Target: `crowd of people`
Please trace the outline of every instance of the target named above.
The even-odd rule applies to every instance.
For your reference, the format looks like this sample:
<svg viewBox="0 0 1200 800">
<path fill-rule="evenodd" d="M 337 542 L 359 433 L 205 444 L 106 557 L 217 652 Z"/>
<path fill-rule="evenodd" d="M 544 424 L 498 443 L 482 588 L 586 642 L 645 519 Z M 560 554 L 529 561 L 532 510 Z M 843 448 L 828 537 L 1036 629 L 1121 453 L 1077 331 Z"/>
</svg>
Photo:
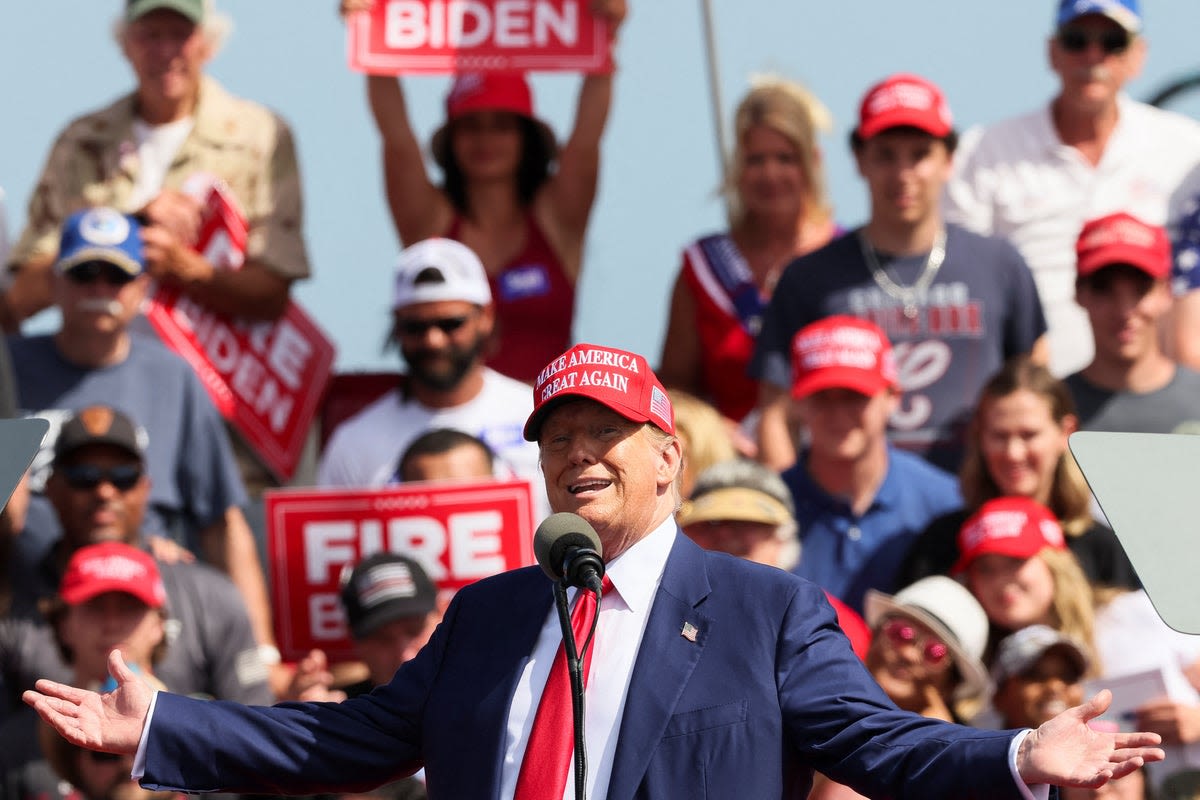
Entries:
<svg viewBox="0 0 1200 800">
<path fill-rule="evenodd" d="M 605 72 L 582 76 L 573 128 L 562 142 L 537 115 L 528 83 L 520 73 L 458 74 L 445 101 L 445 120 L 425 148 L 412 131 L 401 78 L 367 75 L 367 99 L 379 133 L 386 200 L 402 250 L 390 277 L 390 345 L 404 361 L 395 385 L 321 432 L 298 485 L 371 489 L 409 482 L 526 478 L 538 519 L 618 489 L 603 511 L 635 534 L 604 556 L 666 560 L 675 527 L 699 547 L 795 574 L 815 584 L 809 626 L 833 621 L 883 695 L 905 712 L 984 729 L 1041 729 L 1110 680 L 1154 681 L 1162 690 L 1089 723 L 1098 732 L 1121 726 L 1160 735 L 1167 757 L 1098 787 L 1065 788 L 1064 797 L 1200 797 L 1200 638 L 1175 633 L 1158 620 L 1131 563 L 1102 516 L 1066 444 L 1074 430 L 1196 433 L 1200 422 L 1200 270 L 1200 122 L 1136 102 L 1121 91 L 1148 55 L 1139 0 L 1061 0 L 1047 47 L 1060 89 L 1048 106 L 992 126 L 959 131 L 942 89 L 922 76 L 898 72 L 865 89 L 848 143 L 870 203 L 866 221 L 840 220 L 829 199 L 817 137 L 831 128 L 829 112 L 807 88 L 779 77 L 757 82 L 737 106 L 725 180 L 729 228 L 688 242 L 663 318 L 664 340 L 653 374 L 645 357 L 612 355 L 630 374 L 588 396 L 610 410 L 557 402 L 576 391 L 571 332 L 613 83 Z M 155 284 L 174 288 L 201 308 L 241 320 L 274 321 L 285 312 L 292 282 L 308 277 L 300 172 L 288 124 L 265 106 L 232 95 L 204 72 L 230 25 L 210 0 L 124 0 L 116 32 L 137 84 L 121 100 L 71 121 L 51 146 L 21 229 L 9 249 L 0 192 L 1 322 L 10 334 L 0 356 L 0 414 L 45 417 L 52 430 L 0 518 L 0 778 L 5 797 L 123 798 L 151 794 L 128 778 L 146 765 L 124 743 L 105 758 L 58 735 L 19 699 L 40 678 L 120 694 L 133 671 L 157 690 L 255 705 L 401 695 L 391 677 L 427 643 L 449 610 L 417 553 L 375 553 L 344 572 L 340 598 L 357 661 L 335 665 L 320 649 L 285 664 L 276 645 L 263 548 L 262 491 L 282 484 L 211 402 L 201 377 L 158 339 L 141 312 Z M 641 423 L 660 463 L 637 474 L 563 479 L 579 450 L 631 448 L 613 414 Z M 231 201 L 248 226 L 241 268 L 228 270 L 195 248 L 212 191 Z M 845 767 L 815 756 L 814 800 L 863 796 Z M 529 713 L 551 668 L 535 661 L 515 690 Z M 615 41 L 627 12 L 625 0 L 589 1 Z M 421 773 L 369 790 L 385 798 L 425 797 Z M 61 312 L 55 332 L 24 337 L 20 323 L 48 306 Z M 730 606 L 750 615 L 783 584 L 736 584 L 755 600 Z M 431 647 L 458 667 L 463 643 L 442 632 Z M 625 752 L 608 744 L 600 759 L 617 783 Z M 504 751 L 505 792 L 522 791 L 510 748 Z M 684 617 L 683 639 L 708 636 L 704 615 Z M 343 17 L 369 12 L 374 0 L 341 0 Z M 658 484 L 652 504 L 639 504 L 633 481 Z M 1016 757 L 1013 777 L 1052 777 Z M 430 740 L 454 739 L 447 722 L 429 725 Z M 436 770 L 450 756 L 429 750 L 420 759 Z M 430 655 L 408 674 L 428 679 Z M 625 405 L 630 379 L 646 393 Z"/>
</svg>

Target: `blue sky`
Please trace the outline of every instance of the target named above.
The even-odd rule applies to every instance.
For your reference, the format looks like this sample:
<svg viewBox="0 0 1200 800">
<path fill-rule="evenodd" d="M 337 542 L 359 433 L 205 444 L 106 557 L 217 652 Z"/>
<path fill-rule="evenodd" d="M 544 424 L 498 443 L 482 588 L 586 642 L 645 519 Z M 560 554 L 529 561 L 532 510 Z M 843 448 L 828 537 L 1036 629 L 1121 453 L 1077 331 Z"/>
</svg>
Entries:
<svg viewBox="0 0 1200 800">
<path fill-rule="evenodd" d="M 835 129 L 823 146 L 838 221 L 855 225 L 865 213 L 864 195 L 844 142 L 865 87 L 893 71 L 918 72 L 943 86 L 960 127 L 989 122 L 1047 102 L 1056 87 L 1044 55 L 1054 4 L 1041 2 L 992 3 L 930 0 L 813 3 L 798 0 L 717 0 L 715 12 L 724 121 L 754 73 L 775 73 L 806 82 L 834 113 Z M 722 225 L 722 208 L 714 193 L 719 181 L 698 0 L 630 0 L 631 12 L 619 42 L 617 96 L 605 142 L 601 190 L 593 215 L 576 316 L 575 338 L 639 350 L 657 362 L 669 293 L 683 244 Z M 395 356 L 380 351 L 387 326 L 389 273 L 399 246 L 386 213 L 376 137 L 366 109 L 362 80 L 345 66 L 344 31 L 331 0 L 216 0 L 235 20 L 235 32 L 210 69 L 230 90 L 278 109 L 291 123 L 297 138 L 306 191 L 306 234 L 315 276 L 295 289 L 295 295 L 339 345 L 338 369 L 395 368 Z M 132 88 L 131 75 L 109 33 L 121 0 L 41 0 L 3 5 L 0 39 L 4 133 L 0 156 L 0 183 L 7 195 L 10 235 L 15 237 L 24 221 L 26 203 L 53 137 L 71 117 L 106 103 Z M 1200 70 L 1194 32 L 1200 29 L 1200 3 L 1150 1 L 1147 5 L 1148 65 L 1130 93 L 1146 97 L 1167 80 Z M 569 126 L 578 78 L 541 74 L 534 79 L 537 110 L 562 136 Z M 414 124 L 424 141 L 440 121 L 447 78 L 425 77 L 406 81 Z M 44 314 L 26 329 L 39 331 L 56 323 Z M 1200 116 L 1200 97 L 1178 107 Z"/>
</svg>

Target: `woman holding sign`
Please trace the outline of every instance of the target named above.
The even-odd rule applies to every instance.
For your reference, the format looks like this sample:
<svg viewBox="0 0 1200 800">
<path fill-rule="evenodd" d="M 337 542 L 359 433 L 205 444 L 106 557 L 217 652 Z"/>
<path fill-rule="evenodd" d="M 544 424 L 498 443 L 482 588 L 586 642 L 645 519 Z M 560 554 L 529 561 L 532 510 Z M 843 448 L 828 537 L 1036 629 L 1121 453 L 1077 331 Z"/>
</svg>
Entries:
<svg viewBox="0 0 1200 800">
<path fill-rule="evenodd" d="M 560 149 L 550 128 L 534 116 L 530 88 L 522 74 L 485 72 L 459 74 L 446 100 L 447 121 L 433 135 L 430 151 L 443 172 L 441 184 L 435 184 L 426 172 L 424 154 L 412 130 L 400 81 L 389 76 L 367 76 L 369 103 L 382 138 L 387 197 L 395 227 L 404 246 L 436 235 L 461 241 L 477 253 L 489 273 L 499 336 L 487 365 L 516 379 L 532 382 L 543 365 L 569 346 L 576 285 L 582 265 L 584 239 L 597 185 L 601 139 L 612 96 L 612 73 L 593 73 L 583 77 L 573 130 Z M 607 21 L 613 39 L 626 13 L 626 0 L 590 0 L 591 15 Z M 341 0 L 343 14 L 371 9 L 375 0 Z"/>
<path fill-rule="evenodd" d="M 819 132 L 832 126 L 829 112 L 811 93 L 796 83 L 775 79 L 760 80 L 740 102 L 734 118 L 735 147 L 723 188 L 727 196 L 730 220 L 729 232 L 706 236 L 690 244 L 684 251 L 683 266 L 675 285 L 659 371 L 667 386 L 682 389 L 712 402 L 724 416 L 738 423 L 756 406 L 757 385 L 746 373 L 763 311 L 784 268 L 794 258 L 827 244 L 837 231 L 827 195 L 817 139 Z"/>
</svg>

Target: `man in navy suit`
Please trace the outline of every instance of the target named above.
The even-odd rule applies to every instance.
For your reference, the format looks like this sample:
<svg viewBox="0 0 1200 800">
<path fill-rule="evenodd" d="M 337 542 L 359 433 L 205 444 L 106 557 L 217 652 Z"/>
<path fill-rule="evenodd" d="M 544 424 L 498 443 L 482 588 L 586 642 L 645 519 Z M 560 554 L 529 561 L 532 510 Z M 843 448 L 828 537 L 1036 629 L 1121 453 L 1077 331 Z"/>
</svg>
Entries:
<svg viewBox="0 0 1200 800">
<path fill-rule="evenodd" d="M 599 534 L 612 587 L 602 600 L 587 693 L 586 726 L 589 795 L 598 798 L 805 797 L 815 768 L 869 796 L 940 798 L 1033 798 L 1028 786 L 1053 783 L 1093 787 L 1163 756 L 1155 734 L 1096 732 L 1085 723 L 1108 707 L 1105 693 L 1030 732 L 979 731 L 927 719 L 896 710 L 855 657 L 819 587 L 780 570 L 701 550 L 679 532 L 674 520 L 682 455 L 668 398 L 642 356 L 582 343 L 551 363 L 538 378 L 525 436 L 538 442 L 550 505 L 584 517 Z M 487 578 L 459 592 L 427 646 L 384 687 L 351 701 L 256 708 L 153 693 L 114 653 L 109 662 L 119 687 L 105 696 L 45 681 L 24 698 L 68 740 L 88 748 L 136 754 L 135 773 L 146 787 L 284 793 L 365 789 L 425 766 L 430 796 L 452 798 L 564 798 L 566 781 L 526 793 L 520 780 L 541 696 L 561 641 L 549 580 L 535 567 Z"/>
</svg>

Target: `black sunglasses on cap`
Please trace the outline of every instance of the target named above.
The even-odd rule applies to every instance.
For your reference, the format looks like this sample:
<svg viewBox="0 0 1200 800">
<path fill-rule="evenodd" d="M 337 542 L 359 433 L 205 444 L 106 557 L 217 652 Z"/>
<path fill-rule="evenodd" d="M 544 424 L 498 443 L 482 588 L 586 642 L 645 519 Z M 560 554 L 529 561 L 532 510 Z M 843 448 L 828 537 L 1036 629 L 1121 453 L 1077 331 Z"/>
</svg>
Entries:
<svg viewBox="0 0 1200 800">
<path fill-rule="evenodd" d="M 73 266 L 64 273 L 66 277 L 74 283 L 82 285 L 89 285 L 101 279 L 107 284 L 115 286 L 123 286 L 133 281 L 136 276 L 130 274 L 123 269 L 111 263 L 103 261 L 87 261 Z"/>
<path fill-rule="evenodd" d="M 107 469 L 91 464 L 75 464 L 60 468 L 68 487 L 78 490 L 92 490 L 104 482 L 110 483 L 119 491 L 128 491 L 137 485 L 143 474 L 142 466 L 135 464 L 127 464 L 114 466 Z"/>
<path fill-rule="evenodd" d="M 1057 39 L 1061 47 L 1067 52 L 1078 53 L 1085 51 L 1091 43 L 1097 44 L 1106 55 L 1112 55 L 1123 53 L 1131 45 L 1132 37 L 1130 33 L 1122 29 L 1109 29 L 1098 31 L 1091 31 L 1076 27 L 1066 27 L 1059 30 Z"/>
</svg>

